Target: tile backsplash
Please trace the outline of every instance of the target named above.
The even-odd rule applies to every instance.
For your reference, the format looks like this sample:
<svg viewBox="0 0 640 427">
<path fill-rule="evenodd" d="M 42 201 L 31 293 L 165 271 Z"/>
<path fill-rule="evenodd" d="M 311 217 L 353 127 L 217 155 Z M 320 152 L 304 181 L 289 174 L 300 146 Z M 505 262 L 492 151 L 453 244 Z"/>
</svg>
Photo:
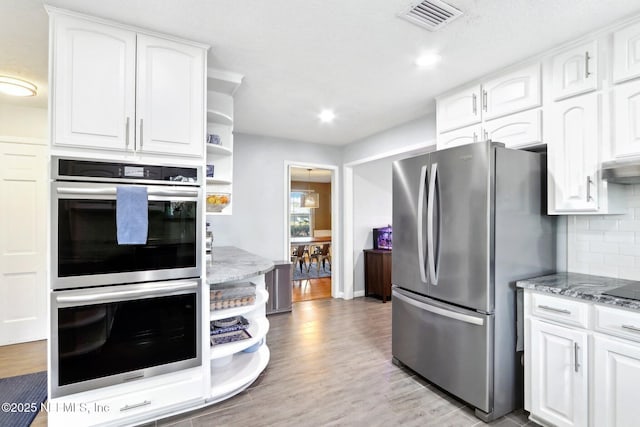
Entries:
<svg viewBox="0 0 640 427">
<path fill-rule="evenodd" d="M 568 271 L 636 280 L 640 280 L 640 183 L 624 187 L 627 206 L 625 215 L 603 215 L 568 216 Z"/>
</svg>

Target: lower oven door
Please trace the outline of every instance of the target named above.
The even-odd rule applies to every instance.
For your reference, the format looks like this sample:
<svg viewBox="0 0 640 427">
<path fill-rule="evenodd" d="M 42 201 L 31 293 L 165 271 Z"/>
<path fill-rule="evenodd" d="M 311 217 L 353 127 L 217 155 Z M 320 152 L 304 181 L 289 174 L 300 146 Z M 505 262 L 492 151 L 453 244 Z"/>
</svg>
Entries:
<svg viewBox="0 0 640 427">
<path fill-rule="evenodd" d="M 116 200 L 117 186 L 113 184 L 77 182 L 52 182 L 52 192 L 51 281 L 53 289 L 66 289 L 86 286 L 89 281 L 93 286 L 199 277 L 201 273 L 200 254 L 203 239 L 200 208 L 201 189 L 197 187 L 160 185 L 147 185 L 148 201 L 148 236 L 146 244 L 134 245 L 119 245 L 117 241 L 116 216 Z"/>
<path fill-rule="evenodd" d="M 201 292 L 199 280 L 179 280 L 51 292 L 51 393 L 52 398 L 198 366 L 201 364 Z"/>
</svg>

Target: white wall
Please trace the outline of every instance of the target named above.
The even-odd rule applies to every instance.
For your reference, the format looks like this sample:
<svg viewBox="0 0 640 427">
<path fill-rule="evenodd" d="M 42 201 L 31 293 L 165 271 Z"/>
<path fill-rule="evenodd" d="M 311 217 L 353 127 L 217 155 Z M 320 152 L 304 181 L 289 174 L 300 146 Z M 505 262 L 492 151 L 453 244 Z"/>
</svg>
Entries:
<svg viewBox="0 0 640 427">
<path fill-rule="evenodd" d="M 640 184 L 623 187 L 627 204 L 627 211 L 624 215 L 588 216 L 569 216 L 568 221 L 568 271 L 589 274 L 606 276 L 634 280 L 640 280 Z"/>
<path fill-rule="evenodd" d="M 213 226 L 214 246 L 232 245 L 273 260 L 281 260 L 288 232 L 284 228 L 284 207 L 285 161 L 295 161 L 339 166 L 341 162 L 341 148 L 317 144 L 312 144 L 269 137 L 243 134 L 234 134 L 233 215 L 208 217 Z"/>
<path fill-rule="evenodd" d="M 13 136 L 39 138 L 47 138 L 48 133 L 47 126 L 48 128 L 47 108 L 42 108 L 24 107 L 11 104 L 0 104 L 0 136 Z"/>
</svg>

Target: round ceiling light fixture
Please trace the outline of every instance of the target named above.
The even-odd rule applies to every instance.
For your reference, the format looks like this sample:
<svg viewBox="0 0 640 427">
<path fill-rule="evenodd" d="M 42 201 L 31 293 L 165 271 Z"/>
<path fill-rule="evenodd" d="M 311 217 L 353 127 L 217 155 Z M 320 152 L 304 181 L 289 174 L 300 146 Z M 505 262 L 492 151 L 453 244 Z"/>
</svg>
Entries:
<svg viewBox="0 0 640 427">
<path fill-rule="evenodd" d="M 437 64 L 441 59 L 440 55 L 434 52 L 428 52 L 423 54 L 416 58 L 415 63 L 418 67 L 423 68 L 431 68 Z"/>
<path fill-rule="evenodd" d="M 319 115 L 318 116 L 322 123 L 331 123 L 335 118 L 335 114 L 332 110 L 328 109 L 323 109 Z"/>
<path fill-rule="evenodd" d="M 15 96 L 23 97 L 34 96 L 37 94 L 37 87 L 33 84 L 27 81 L 11 77 L 5 76 L 0 76 L 0 92 L 8 95 Z"/>
</svg>

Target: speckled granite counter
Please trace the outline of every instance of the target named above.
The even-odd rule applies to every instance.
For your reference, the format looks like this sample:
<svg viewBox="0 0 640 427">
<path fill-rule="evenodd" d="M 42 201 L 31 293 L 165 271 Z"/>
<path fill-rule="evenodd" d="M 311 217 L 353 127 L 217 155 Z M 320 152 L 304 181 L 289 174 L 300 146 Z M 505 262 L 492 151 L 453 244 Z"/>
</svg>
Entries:
<svg viewBox="0 0 640 427">
<path fill-rule="evenodd" d="M 231 281 L 240 280 L 263 274 L 271 271 L 274 267 L 274 263 L 267 259 L 235 247 L 228 246 L 222 247 L 213 247 L 213 260 L 206 263 L 207 279 L 207 284 L 209 285 Z"/>
<path fill-rule="evenodd" d="M 640 282 L 613 278 L 609 277 L 597 276 L 575 273 L 558 273 L 550 275 L 517 281 L 516 285 L 519 288 L 536 290 L 536 291 L 560 295 L 604 304 L 608 304 L 640 311 L 640 301 L 606 295 L 602 295 L 602 293 L 612 289 L 627 285 L 636 285 L 640 290 Z"/>
</svg>

